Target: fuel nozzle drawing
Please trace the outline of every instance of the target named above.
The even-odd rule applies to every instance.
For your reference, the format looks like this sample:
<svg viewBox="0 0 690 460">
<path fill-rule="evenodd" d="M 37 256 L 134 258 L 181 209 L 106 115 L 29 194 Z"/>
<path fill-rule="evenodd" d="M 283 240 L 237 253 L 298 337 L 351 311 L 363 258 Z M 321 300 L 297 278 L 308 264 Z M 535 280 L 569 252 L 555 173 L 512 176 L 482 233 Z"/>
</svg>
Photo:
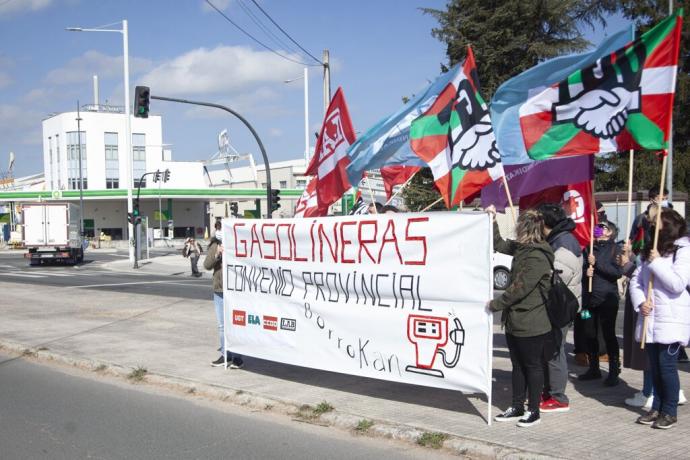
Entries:
<svg viewBox="0 0 690 460">
<path fill-rule="evenodd" d="M 416 366 L 408 365 L 405 371 L 441 378 L 445 378 L 442 370 L 433 368 L 437 355 L 441 355 L 443 366 L 450 368 L 455 367 L 459 361 L 461 349 L 464 344 L 465 336 L 465 331 L 458 317 L 453 317 L 454 329 L 449 331 L 448 318 L 418 315 L 409 315 L 407 331 L 408 339 L 415 345 L 416 359 Z M 449 361 L 445 347 L 449 339 L 454 344 L 454 356 Z"/>
</svg>

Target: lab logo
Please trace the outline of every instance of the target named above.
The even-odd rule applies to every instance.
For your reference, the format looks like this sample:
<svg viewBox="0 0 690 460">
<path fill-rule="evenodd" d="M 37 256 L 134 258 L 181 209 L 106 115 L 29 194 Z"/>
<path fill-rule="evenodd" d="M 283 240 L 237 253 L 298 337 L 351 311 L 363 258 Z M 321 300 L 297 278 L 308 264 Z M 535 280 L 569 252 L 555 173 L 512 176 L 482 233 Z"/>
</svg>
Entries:
<svg viewBox="0 0 690 460">
<path fill-rule="evenodd" d="M 278 318 L 274 316 L 268 316 L 264 315 L 263 318 L 263 328 L 267 330 L 277 331 L 278 327 Z"/>
<path fill-rule="evenodd" d="M 244 311 L 237 310 L 233 310 L 232 315 L 232 323 L 235 325 L 242 326 L 246 326 L 246 312 Z"/>
<path fill-rule="evenodd" d="M 287 318 L 281 318 L 280 328 L 281 330 L 292 331 L 296 331 L 296 321 L 295 319 Z"/>
<path fill-rule="evenodd" d="M 260 317 L 258 315 L 254 315 L 250 314 L 249 316 L 248 314 L 248 323 L 251 325 L 260 325 L 261 323 Z"/>
<path fill-rule="evenodd" d="M 440 354 L 441 358 L 440 367 L 453 368 L 457 365 L 460 358 L 461 349 L 465 341 L 465 331 L 458 317 L 453 317 L 453 329 L 449 331 L 449 318 L 417 315 L 408 315 L 407 339 L 415 346 L 415 365 L 407 365 L 405 371 L 444 379 L 444 372 L 440 369 L 433 367 L 438 363 L 436 359 Z M 451 344 L 447 351 L 446 346 L 450 340 Z"/>
</svg>

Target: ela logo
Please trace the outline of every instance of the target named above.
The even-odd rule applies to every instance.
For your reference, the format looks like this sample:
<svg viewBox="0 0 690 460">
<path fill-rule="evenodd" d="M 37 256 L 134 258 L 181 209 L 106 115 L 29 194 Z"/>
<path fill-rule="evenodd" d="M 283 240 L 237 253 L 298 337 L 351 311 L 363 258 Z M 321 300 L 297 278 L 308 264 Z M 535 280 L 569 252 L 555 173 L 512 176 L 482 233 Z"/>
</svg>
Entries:
<svg viewBox="0 0 690 460">
<path fill-rule="evenodd" d="M 281 322 L 280 326 L 281 330 L 294 331 L 296 330 L 296 321 L 295 319 L 287 318 L 281 318 Z"/>
<path fill-rule="evenodd" d="M 246 324 L 246 312 L 244 311 L 237 310 L 233 310 L 232 319 L 233 317 L 232 321 L 234 325 L 243 326 L 247 325 Z"/>
<path fill-rule="evenodd" d="M 260 325 L 261 323 L 260 318 L 259 316 L 250 314 L 249 316 L 248 314 L 248 323 L 251 325 Z"/>
<path fill-rule="evenodd" d="M 263 316 L 263 328 L 267 330 L 277 331 L 278 323 L 278 318 L 273 316 Z"/>
</svg>

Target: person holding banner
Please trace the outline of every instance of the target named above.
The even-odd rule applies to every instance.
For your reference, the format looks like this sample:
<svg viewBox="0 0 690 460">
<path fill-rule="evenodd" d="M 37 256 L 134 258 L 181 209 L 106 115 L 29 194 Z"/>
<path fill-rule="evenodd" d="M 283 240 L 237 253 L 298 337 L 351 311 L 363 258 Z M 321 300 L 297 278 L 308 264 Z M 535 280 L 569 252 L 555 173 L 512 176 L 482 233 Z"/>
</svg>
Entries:
<svg viewBox="0 0 690 460">
<path fill-rule="evenodd" d="M 494 217 L 494 250 L 513 256 L 511 271 L 512 282 L 500 297 L 489 302 L 488 309 L 493 312 L 502 311 L 502 320 L 506 333 L 506 338 L 512 365 L 512 406 L 493 419 L 498 422 L 517 421 L 518 427 L 530 427 L 540 422 L 540 403 L 544 382 L 544 362 L 552 353 L 547 349 L 552 328 L 547 312 L 544 298 L 541 294 L 550 288 L 551 267 L 554 261 L 554 253 L 544 236 L 544 222 L 541 213 L 535 210 L 527 210 L 521 213 L 517 221 L 517 240 L 505 240 L 501 237 L 498 225 L 495 219 L 495 207 L 492 205 L 485 209 Z M 528 398 L 528 412 L 524 408 L 524 400 Z"/>
<path fill-rule="evenodd" d="M 677 365 L 678 356 L 681 346 L 686 346 L 690 337 L 690 294 L 688 286 L 690 282 L 690 240 L 686 235 L 687 225 L 682 216 L 672 209 L 662 207 L 661 211 L 658 243 L 656 248 L 646 247 L 642 254 L 643 264 L 635 270 L 630 283 L 630 293 L 632 304 L 639 315 L 636 327 L 636 340 L 641 341 L 646 318 L 645 348 L 655 390 L 651 410 L 637 419 L 638 423 L 661 429 L 672 428 L 677 422 L 677 410 L 680 386 Z"/>
<path fill-rule="evenodd" d="M 211 363 L 212 366 L 217 367 L 223 366 L 227 363 L 231 369 L 238 369 L 243 367 L 243 361 L 240 355 L 233 356 L 225 347 L 224 301 L 223 294 L 223 281 L 222 258 L 223 251 L 222 236 L 222 224 L 218 220 L 215 225 L 215 233 L 209 244 L 206 257 L 204 261 L 204 268 L 207 270 L 213 270 L 213 295 L 219 335 L 221 356 Z"/>
</svg>

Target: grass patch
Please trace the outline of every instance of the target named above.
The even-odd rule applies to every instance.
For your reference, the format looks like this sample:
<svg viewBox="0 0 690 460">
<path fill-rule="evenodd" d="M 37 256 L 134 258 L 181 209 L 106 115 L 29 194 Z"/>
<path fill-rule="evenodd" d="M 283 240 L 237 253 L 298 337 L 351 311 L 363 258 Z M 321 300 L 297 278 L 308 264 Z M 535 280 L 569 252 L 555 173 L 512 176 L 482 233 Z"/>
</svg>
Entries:
<svg viewBox="0 0 690 460">
<path fill-rule="evenodd" d="M 29 349 L 24 349 L 22 353 L 22 356 L 29 357 L 35 356 L 36 354 L 37 353 Z"/>
<path fill-rule="evenodd" d="M 101 364 L 95 368 L 95 371 L 98 372 L 102 372 L 106 370 L 107 368 L 108 367 L 104 364 Z"/>
<path fill-rule="evenodd" d="M 236 390 L 235 394 L 237 395 L 241 395 L 245 393 L 244 392 L 243 390 Z"/>
<path fill-rule="evenodd" d="M 417 438 L 417 444 L 424 447 L 428 447 L 436 449 L 440 449 L 442 446 L 444 441 L 448 438 L 448 434 L 437 432 L 425 432 Z"/>
<path fill-rule="evenodd" d="M 326 413 L 330 412 L 334 410 L 334 408 L 331 404 L 326 401 L 321 401 L 316 407 L 313 411 L 314 415 L 318 417 L 319 416 L 325 413 Z"/>
<path fill-rule="evenodd" d="M 268 411 L 272 410 L 273 406 L 272 404 L 266 404 L 264 408 L 264 410 Z"/>
<path fill-rule="evenodd" d="M 356 433 L 362 434 L 367 432 L 374 424 L 375 423 L 371 420 L 363 419 L 358 422 L 358 423 L 354 429 Z"/>
<path fill-rule="evenodd" d="M 140 366 L 135 369 L 128 375 L 128 379 L 133 380 L 131 381 L 139 382 L 143 381 L 147 373 L 148 372 L 146 368 Z"/>
<path fill-rule="evenodd" d="M 192 394 L 196 393 L 196 391 L 195 387 L 190 387 L 187 391 L 188 394 Z"/>
<path fill-rule="evenodd" d="M 48 347 L 42 346 L 38 348 L 37 351 L 48 351 L 49 349 Z"/>
</svg>

